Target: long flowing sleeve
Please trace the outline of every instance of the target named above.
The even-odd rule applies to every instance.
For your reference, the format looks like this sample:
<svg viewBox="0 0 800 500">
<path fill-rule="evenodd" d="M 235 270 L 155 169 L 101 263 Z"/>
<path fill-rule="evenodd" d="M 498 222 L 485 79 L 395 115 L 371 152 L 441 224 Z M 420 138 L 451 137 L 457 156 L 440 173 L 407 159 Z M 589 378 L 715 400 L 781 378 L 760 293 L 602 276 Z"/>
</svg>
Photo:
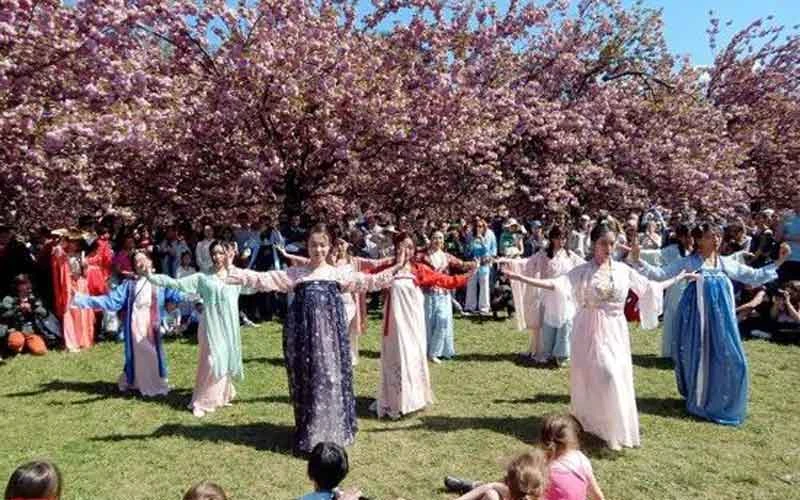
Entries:
<svg viewBox="0 0 800 500">
<path fill-rule="evenodd" d="M 109 293 L 105 295 L 93 296 L 78 294 L 74 296 L 72 305 L 77 308 L 86 309 L 100 309 L 106 311 L 119 311 L 124 307 L 129 285 L 126 283 L 115 288 Z"/>
<path fill-rule="evenodd" d="M 354 257 L 353 260 L 356 270 L 360 272 L 374 272 L 375 270 L 389 266 L 396 260 L 392 257 L 388 257 L 380 259 L 373 259 L 357 257 Z"/>
<path fill-rule="evenodd" d="M 758 286 L 778 279 L 777 268 L 774 264 L 770 264 L 764 267 L 758 269 L 739 263 L 736 259 L 728 257 L 720 257 L 722 268 L 725 273 L 730 279 L 747 285 Z"/>
<path fill-rule="evenodd" d="M 654 266 L 640 259 L 635 268 L 636 271 L 644 276 L 648 279 L 656 281 L 662 281 L 667 280 L 676 276 L 683 270 L 689 271 L 694 270 L 691 265 L 690 257 L 684 257 L 668 264 L 662 267 Z"/>
<path fill-rule="evenodd" d="M 338 280 L 344 292 L 359 293 L 378 291 L 389 287 L 394 279 L 395 270 L 390 268 L 382 271 L 376 274 L 368 274 L 345 269 L 340 271 Z"/>
<path fill-rule="evenodd" d="M 424 288 L 429 287 L 434 287 L 448 289 L 462 288 L 466 285 L 469 278 L 468 275 L 464 275 L 452 276 L 437 272 L 428 266 L 423 264 L 414 265 L 413 272 L 416 279 L 417 285 Z"/>
<path fill-rule="evenodd" d="M 150 283 L 154 285 L 177 290 L 189 294 L 194 293 L 198 293 L 199 284 L 202 275 L 199 272 L 186 277 L 178 279 L 162 274 L 150 274 L 147 279 Z"/>
<path fill-rule="evenodd" d="M 229 272 L 230 277 L 240 281 L 243 288 L 254 290 L 261 292 L 275 292 L 290 293 L 293 287 L 293 281 L 286 271 L 272 271 L 260 272 L 238 268 L 232 268 Z"/>
<path fill-rule="evenodd" d="M 639 299 L 640 320 L 642 328 L 648 330 L 657 328 L 659 323 L 658 319 L 663 310 L 663 292 L 666 286 L 673 284 L 669 282 L 660 283 L 648 280 L 648 278 L 626 265 L 622 264 L 624 271 L 628 273 L 630 286 Z M 681 273 L 679 269 L 677 274 Z"/>
<path fill-rule="evenodd" d="M 533 295 L 537 290 L 518 280 L 511 280 L 512 297 L 516 313 L 515 318 L 517 329 L 521 331 L 526 329 L 529 325 L 529 320 L 530 312 L 533 307 L 532 300 Z M 513 272 L 531 277 L 536 277 L 529 274 L 527 270 L 536 257 L 535 255 L 525 259 L 512 259 L 508 261 L 509 269 Z"/>
</svg>

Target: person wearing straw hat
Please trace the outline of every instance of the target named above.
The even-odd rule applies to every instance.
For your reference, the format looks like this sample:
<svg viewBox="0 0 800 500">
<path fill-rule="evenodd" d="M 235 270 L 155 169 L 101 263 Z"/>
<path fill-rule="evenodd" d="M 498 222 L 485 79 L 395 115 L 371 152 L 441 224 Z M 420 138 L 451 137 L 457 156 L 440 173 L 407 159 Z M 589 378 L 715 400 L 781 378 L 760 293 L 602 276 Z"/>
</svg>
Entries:
<svg viewBox="0 0 800 500">
<path fill-rule="evenodd" d="M 83 254 L 80 250 L 80 246 L 84 238 L 84 234 L 77 229 L 59 230 L 58 232 L 62 237 L 62 241 L 54 247 L 51 259 L 53 278 L 54 304 L 55 313 L 62 324 L 65 346 L 68 352 L 76 352 L 92 346 L 94 342 L 94 314 L 92 310 L 74 309 L 69 307 L 76 293 L 89 294 L 88 282 L 85 275 L 86 267 Z"/>
</svg>

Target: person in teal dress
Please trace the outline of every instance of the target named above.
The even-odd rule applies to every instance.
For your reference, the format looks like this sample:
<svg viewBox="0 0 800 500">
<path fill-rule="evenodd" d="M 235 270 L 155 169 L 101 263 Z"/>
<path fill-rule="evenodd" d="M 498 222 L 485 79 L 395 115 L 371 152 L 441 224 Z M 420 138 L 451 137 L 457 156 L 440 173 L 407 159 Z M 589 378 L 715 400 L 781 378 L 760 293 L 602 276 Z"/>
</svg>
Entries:
<svg viewBox="0 0 800 500">
<path fill-rule="evenodd" d="M 200 417 L 223 406 L 229 406 L 236 394 L 232 379 L 242 379 L 244 374 L 242 359 L 238 302 L 242 287 L 238 285 L 226 283 L 230 258 L 222 241 L 215 241 L 209 246 L 214 268 L 210 274 L 198 273 L 178 279 L 162 274 L 150 274 L 147 279 L 154 285 L 178 290 L 186 294 L 198 294 L 203 302 L 203 312 L 198 330 L 199 357 L 196 380 L 190 408 L 196 417 Z"/>
</svg>

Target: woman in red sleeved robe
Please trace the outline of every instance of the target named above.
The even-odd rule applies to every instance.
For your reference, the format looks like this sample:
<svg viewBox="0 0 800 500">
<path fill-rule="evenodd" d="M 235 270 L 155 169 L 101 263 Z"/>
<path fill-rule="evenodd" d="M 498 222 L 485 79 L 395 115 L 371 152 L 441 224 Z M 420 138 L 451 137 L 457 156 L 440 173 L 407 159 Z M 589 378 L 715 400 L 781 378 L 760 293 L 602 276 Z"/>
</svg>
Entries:
<svg viewBox="0 0 800 500">
<path fill-rule="evenodd" d="M 113 251 L 110 244 L 110 234 L 108 230 L 104 229 L 95 241 L 93 250 L 86 257 L 87 268 L 85 273 L 89 291 L 91 295 L 106 295 L 109 291 L 108 284 L 108 280 L 111 274 L 112 267 Z"/>
<path fill-rule="evenodd" d="M 393 419 L 420 410 L 433 403 L 433 395 L 427 361 L 427 340 L 423 288 L 434 287 L 445 289 L 465 287 L 470 275 L 450 276 L 439 273 L 423 263 L 417 261 L 408 263 L 395 274 L 385 305 L 381 354 L 381 377 L 374 409 L 379 417 L 388 416 Z M 407 234 L 401 233 L 395 238 L 396 254 L 401 255 L 414 251 L 414 242 Z"/>
<path fill-rule="evenodd" d="M 78 232 L 73 230 L 66 232 L 61 243 L 54 247 L 51 258 L 53 278 L 54 306 L 57 317 L 62 322 L 63 336 L 66 349 L 70 352 L 75 352 L 92 346 L 94 342 L 94 313 L 90 310 L 69 308 L 75 293 L 88 295 L 89 291 L 87 279 L 84 275 L 83 260 L 79 250 L 79 242 L 83 236 Z"/>
</svg>

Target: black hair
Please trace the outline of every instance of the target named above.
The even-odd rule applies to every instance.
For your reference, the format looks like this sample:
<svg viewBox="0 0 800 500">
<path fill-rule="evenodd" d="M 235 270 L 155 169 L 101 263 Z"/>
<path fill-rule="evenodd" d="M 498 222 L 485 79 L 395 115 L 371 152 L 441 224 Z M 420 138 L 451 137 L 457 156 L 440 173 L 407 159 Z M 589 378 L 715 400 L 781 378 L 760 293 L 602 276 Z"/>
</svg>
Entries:
<svg viewBox="0 0 800 500">
<path fill-rule="evenodd" d="M 687 253 L 687 249 L 679 238 L 691 236 L 691 231 L 688 225 L 681 223 L 676 226 L 675 231 L 676 243 L 678 247 L 680 255 L 685 257 Z"/>
<path fill-rule="evenodd" d="M 723 232 L 722 228 L 718 225 L 710 222 L 706 222 L 696 225 L 691 231 L 691 237 L 695 240 L 694 251 L 696 254 L 699 250 L 698 241 L 707 233 L 711 233 L 716 234 L 722 236 Z"/>
<path fill-rule="evenodd" d="M 611 233 L 612 235 L 614 232 L 610 227 L 609 221 L 605 218 L 600 218 L 592 229 L 590 233 L 590 241 L 594 244 L 600 239 L 606 236 Z"/>
<path fill-rule="evenodd" d="M 327 238 L 329 245 L 333 243 L 334 239 L 330 229 L 326 224 L 322 223 L 317 223 L 309 230 L 306 236 L 306 242 L 310 241 L 311 237 L 315 235 L 323 235 Z"/>
<path fill-rule="evenodd" d="M 44 461 L 38 461 L 25 464 L 17 468 L 12 474 L 7 484 L 4 496 L 5 500 L 10 500 L 16 498 L 35 498 L 42 499 L 46 498 L 57 499 L 61 497 L 62 483 L 62 476 L 55 464 Z"/>
<path fill-rule="evenodd" d="M 344 448 L 335 443 L 329 442 L 321 442 L 316 445 L 311 452 L 308 463 L 308 475 L 316 484 L 319 489 L 324 490 L 332 490 L 338 486 L 348 474 L 349 470 L 348 456 Z"/>
<path fill-rule="evenodd" d="M 224 244 L 226 242 L 222 240 L 216 239 L 214 240 L 213 240 L 209 246 L 209 255 L 213 255 L 213 254 L 217 247 L 222 247 L 224 251 L 226 248 Z"/>
<path fill-rule="evenodd" d="M 564 239 L 565 233 L 561 227 L 557 225 L 551 227 L 548 233 L 548 245 L 546 250 L 548 258 L 552 259 L 554 255 L 554 250 L 552 240 L 555 239 Z"/>
</svg>

